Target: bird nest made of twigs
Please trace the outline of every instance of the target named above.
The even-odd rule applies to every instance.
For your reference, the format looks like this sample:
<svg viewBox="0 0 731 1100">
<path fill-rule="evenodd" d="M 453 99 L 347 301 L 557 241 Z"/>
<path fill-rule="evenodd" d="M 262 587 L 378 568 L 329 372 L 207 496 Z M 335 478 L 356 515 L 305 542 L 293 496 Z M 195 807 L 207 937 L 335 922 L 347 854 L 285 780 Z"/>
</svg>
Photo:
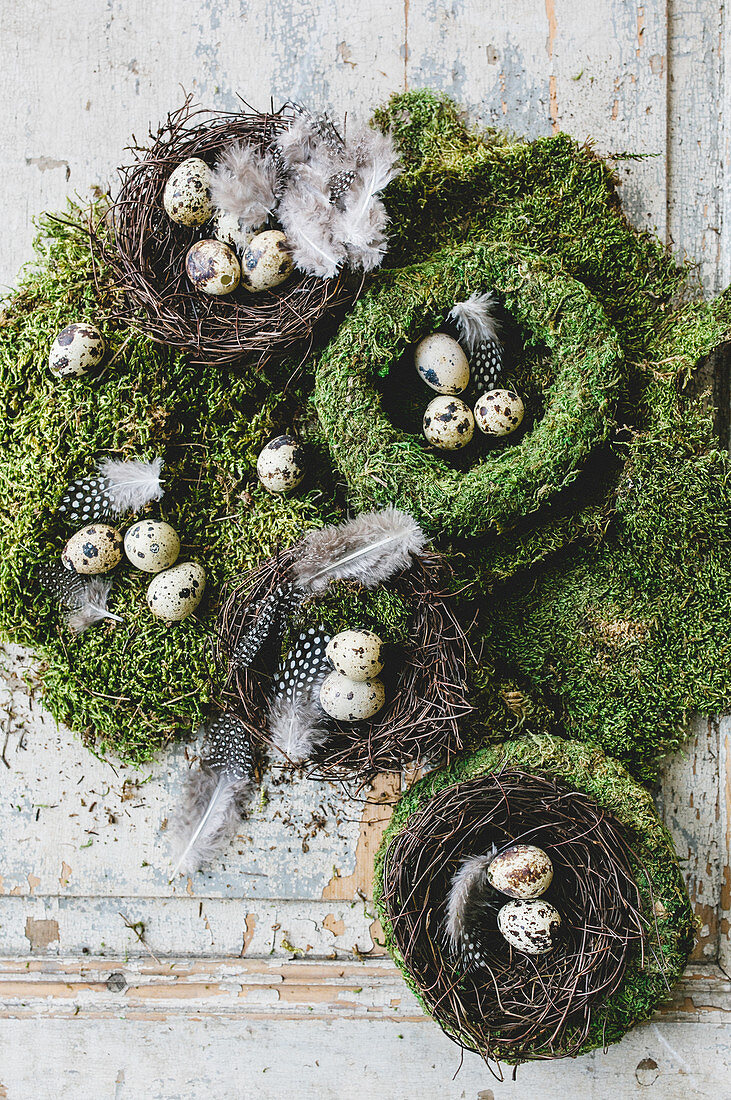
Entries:
<svg viewBox="0 0 731 1100">
<path fill-rule="evenodd" d="M 671 842 L 647 794 L 617 762 L 583 746 L 547 736 L 490 748 L 446 771 L 432 773 L 413 788 L 399 804 L 376 861 L 375 895 L 391 953 L 424 1007 L 454 1041 L 490 1060 L 514 1062 L 573 1055 L 617 1041 L 636 1021 L 646 1018 L 680 975 L 692 942 L 692 914 Z M 497 929 L 496 912 L 507 896 L 486 907 L 478 939 L 484 962 L 477 969 L 449 950 L 445 934 L 446 905 L 452 879 L 464 860 L 517 842 L 538 846 L 550 856 L 555 874 L 545 897 L 561 914 L 562 926 L 554 949 L 543 955 L 523 954 L 510 947 Z"/>
<path fill-rule="evenodd" d="M 412 567 L 397 574 L 381 588 L 399 599 L 406 611 L 403 624 L 405 641 L 396 650 L 392 671 L 382 674 L 386 688 L 386 705 L 373 718 L 351 724 L 324 717 L 328 737 L 305 762 L 312 776 L 366 782 L 378 772 L 400 770 L 408 763 L 427 760 L 451 760 L 463 747 L 459 720 L 472 710 L 467 697 L 467 639 L 448 589 L 450 571 L 442 555 L 428 551 L 414 558 Z M 297 547 L 266 560 L 258 569 L 230 585 L 223 598 L 218 623 L 218 654 L 227 671 L 224 695 L 227 704 L 243 720 L 255 742 L 263 746 L 272 745 L 266 722 L 275 673 L 282 656 L 283 627 L 272 636 L 250 664 L 240 661 L 241 639 L 251 635 L 268 597 L 285 589 L 291 581 L 291 567 Z M 304 608 L 311 624 L 321 623 L 322 602 L 313 597 Z M 350 594 L 356 602 L 363 603 L 368 593 L 353 583 Z"/>
<path fill-rule="evenodd" d="M 134 163 L 120 169 L 121 187 L 102 224 L 92 228 L 92 242 L 96 255 L 110 271 L 119 295 L 115 317 L 140 329 L 156 342 L 187 352 L 196 364 L 229 364 L 248 357 L 263 361 L 275 353 L 312 341 L 315 326 L 328 314 L 351 301 L 360 282 L 342 273 L 329 280 L 295 271 L 285 284 L 253 295 L 241 287 L 224 297 L 206 296 L 193 289 L 186 275 L 185 256 L 193 243 L 211 235 L 205 228 L 190 228 L 171 221 L 163 206 L 164 187 L 173 170 L 187 158 L 198 157 L 213 167 L 220 154 L 235 142 L 247 142 L 263 153 L 292 122 L 292 110 L 286 106 L 277 111 L 214 112 L 193 106 L 189 96 L 181 108 L 169 115 L 147 146 L 133 144 Z"/>
</svg>

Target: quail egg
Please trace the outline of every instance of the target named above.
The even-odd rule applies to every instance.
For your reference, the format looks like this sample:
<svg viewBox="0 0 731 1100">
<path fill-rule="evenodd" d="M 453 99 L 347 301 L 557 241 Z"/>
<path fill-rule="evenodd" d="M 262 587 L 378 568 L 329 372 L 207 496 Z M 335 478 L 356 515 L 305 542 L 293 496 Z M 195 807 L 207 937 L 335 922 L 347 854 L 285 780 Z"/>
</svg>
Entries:
<svg viewBox="0 0 731 1100">
<path fill-rule="evenodd" d="M 224 296 L 234 291 L 238 285 L 242 274 L 238 259 L 232 249 L 221 241 L 206 239 L 195 243 L 189 250 L 186 257 L 186 272 L 189 279 L 196 289 L 209 296 Z"/>
<path fill-rule="evenodd" d="M 124 551 L 131 564 L 144 572 L 157 573 L 172 566 L 177 559 L 180 549 L 180 540 L 178 534 L 171 525 L 163 521 L 149 520 L 142 520 L 133 524 L 126 532 L 124 538 Z"/>
<path fill-rule="evenodd" d="M 49 353 L 49 367 L 58 377 L 79 377 L 85 375 L 89 369 L 99 364 L 105 352 L 105 343 L 100 331 L 94 325 L 84 322 L 77 322 L 68 325 L 58 333 L 54 340 Z"/>
<path fill-rule="evenodd" d="M 243 220 L 236 216 L 222 211 L 213 218 L 211 225 L 214 237 L 234 250 L 238 254 L 242 254 L 256 232 L 250 228 Z"/>
<path fill-rule="evenodd" d="M 524 414 L 524 406 L 520 397 L 513 391 L 501 389 L 494 389 L 481 396 L 475 404 L 474 412 L 475 420 L 479 429 L 485 434 L 496 437 L 504 437 L 516 430 L 523 420 Z"/>
<path fill-rule="evenodd" d="M 320 704 L 325 713 L 337 720 L 347 722 L 356 722 L 372 717 L 383 707 L 385 700 L 385 689 L 383 683 L 378 679 L 355 681 L 335 670 L 326 676 L 320 688 Z"/>
<path fill-rule="evenodd" d="M 497 920 L 499 929 L 506 941 L 516 950 L 531 955 L 545 954 L 555 947 L 555 938 L 561 924 L 560 914 L 552 905 L 541 898 L 524 900 L 514 900 L 509 902 L 498 911 Z"/>
<path fill-rule="evenodd" d="M 363 682 L 377 676 L 383 668 L 383 662 L 381 658 L 382 640 L 377 634 L 369 630 L 346 630 L 334 635 L 326 647 L 326 655 L 332 662 L 338 672 L 356 682 Z"/>
<path fill-rule="evenodd" d="M 78 573 L 89 575 L 106 573 L 114 568 L 121 560 L 123 541 L 121 533 L 115 528 L 106 524 L 96 523 L 82 528 L 69 539 L 62 553 L 62 562 L 65 567 Z"/>
<path fill-rule="evenodd" d="M 305 450 L 292 436 L 283 434 L 270 441 L 261 451 L 257 460 L 257 474 L 263 487 L 272 493 L 287 492 L 299 485 L 305 474 Z"/>
<path fill-rule="evenodd" d="M 537 898 L 544 894 L 550 885 L 553 877 L 553 867 L 549 856 L 541 849 L 535 846 L 524 844 L 517 844 L 498 854 L 490 863 L 487 870 L 487 878 L 491 885 L 500 892 L 516 899 L 526 899 Z"/>
<path fill-rule="evenodd" d="M 472 439 L 474 430 L 474 420 L 472 412 L 462 400 L 454 396 L 440 396 L 433 399 L 426 409 L 423 420 L 423 433 L 429 443 L 440 449 L 453 451 L 464 448 Z"/>
<path fill-rule="evenodd" d="M 147 589 L 147 603 L 153 615 L 169 622 L 181 621 L 190 615 L 197 607 L 205 590 L 205 572 L 202 566 L 194 562 L 183 562 L 154 576 Z"/>
<path fill-rule="evenodd" d="M 177 166 L 168 179 L 163 193 L 163 205 L 171 220 L 187 227 L 198 227 L 210 220 L 214 213 L 211 201 L 211 170 L 204 160 L 192 156 Z"/>
<path fill-rule="evenodd" d="M 242 259 L 242 284 L 248 291 L 255 292 L 273 288 L 285 281 L 293 271 L 293 262 L 287 247 L 285 234 L 277 230 L 267 230 L 254 236 L 245 248 Z"/>
<path fill-rule="evenodd" d="M 435 333 L 422 339 L 416 347 L 414 357 L 417 372 L 427 385 L 439 394 L 456 395 L 461 393 L 469 386 L 470 374 L 468 361 L 460 345 L 449 336 L 443 333 Z"/>
</svg>

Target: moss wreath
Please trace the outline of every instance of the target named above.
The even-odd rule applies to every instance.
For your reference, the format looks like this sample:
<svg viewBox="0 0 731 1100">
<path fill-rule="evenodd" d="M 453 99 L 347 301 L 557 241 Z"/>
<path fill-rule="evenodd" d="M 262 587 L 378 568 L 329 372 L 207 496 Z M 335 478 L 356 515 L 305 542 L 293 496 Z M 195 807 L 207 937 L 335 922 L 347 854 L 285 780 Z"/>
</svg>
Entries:
<svg viewBox="0 0 731 1100">
<path fill-rule="evenodd" d="M 617 336 L 600 305 L 584 285 L 564 274 L 559 262 L 495 242 L 472 244 L 443 253 L 424 263 L 381 275 L 379 282 L 354 308 L 318 361 L 314 398 L 323 432 L 335 464 L 347 481 L 351 505 L 367 509 L 391 503 L 412 513 L 430 534 L 476 535 L 509 529 L 516 521 L 536 510 L 576 479 L 590 453 L 608 438 L 623 373 L 623 356 Z M 518 442 L 489 452 L 477 464 L 463 470 L 425 449 L 422 439 L 391 424 L 376 383 L 415 341 L 440 327 L 453 304 L 473 292 L 495 288 L 519 326 L 526 348 L 549 350 L 552 368 L 544 379 L 535 379 L 543 395 L 545 413 Z"/>
<path fill-rule="evenodd" d="M 400 800 L 375 859 L 374 895 L 389 951 L 421 1005 L 459 1045 L 487 1057 L 511 1062 L 576 1055 L 618 1041 L 634 1024 L 649 1017 L 683 971 L 693 940 L 693 915 L 671 840 L 658 816 L 648 791 L 635 782 L 621 765 L 595 748 L 550 736 L 519 739 L 487 748 L 421 780 Z M 552 818 L 543 843 L 550 847 L 559 877 L 564 862 L 564 895 L 557 900 L 573 929 L 573 938 L 536 964 L 527 956 L 510 959 L 507 947 L 492 949 L 490 976 L 481 981 L 461 979 L 439 941 L 447 877 L 482 841 L 475 819 L 465 822 L 463 808 L 481 787 L 497 787 L 496 814 L 509 817 L 509 775 L 550 781 L 557 793 L 545 802 L 539 797 L 520 808 L 516 824 L 530 827 L 534 843 L 541 844 L 540 818 Z M 621 844 L 602 851 L 582 821 L 574 823 L 570 800 L 577 792 L 576 815 L 592 815 L 600 828 L 613 821 L 623 837 Z M 522 968 L 536 976 L 524 1021 L 519 1018 L 521 995 L 501 988 L 501 981 L 516 986 L 516 970 Z M 617 902 L 621 892 L 631 898 L 630 933 L 623 932 Z M 585 910 L 586 933 L 577 930 L 576 919 Z M 585 881 L 575 874 L 574 857 L 577 867 L 586 863 Z M 502 1031 L 495 1023 L 508 1011 Z M 606 955 L 617 956 L 607 969 Z M 408 905 L 401 895 L 408 888 Z"/>
</svg>

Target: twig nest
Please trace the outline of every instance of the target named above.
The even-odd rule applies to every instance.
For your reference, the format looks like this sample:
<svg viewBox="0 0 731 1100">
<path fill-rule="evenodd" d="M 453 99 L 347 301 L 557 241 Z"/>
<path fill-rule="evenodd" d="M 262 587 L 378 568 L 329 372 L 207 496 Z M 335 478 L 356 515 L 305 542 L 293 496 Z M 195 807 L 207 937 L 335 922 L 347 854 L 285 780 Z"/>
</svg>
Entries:
<svg viewBox="0 0 731 1100">
<path fill-rule="evenodd" d="M 496 437 L 503 437 L 509 435 L 518 428 L 524 417 L 524 405 L 519 395 L 512 391 L 501 389 L 494 389 L 480 397 L 475 405 L 474 411 L 475 421 L 479 429 L 485 434 Z"/>
<path fill-rule="evenodd" d="M 382 654 L 382 640 L 375 632 L 368 630 L 346 630 L 335 635 L 327 645 L 326 654 L 338 672 L 356 682 L 364 682 L 378 676 L 383 667 Z"/>
<path fill-rule="evenodd" d="M 79 574 L 92 575 L 106 573 L 113 569 L 121 560 L 123 542 L 121 533 L 115 528 L 106 524 L 96 523 L 82 528 L 69 539 L 61 555 L 64 567 Z"/>
<path fill-rule="evenodd" d="M 428 442 L 439 449 L 451 451 L 462 449 L 471 441 L 474 431 L 474 416 L 463 400 L 453 396 L 440 396 L 433 399 L 428 405 L 423 418 L 423 432 Z"/>
<path fill-rule="evenodd" d="M 305 474 L 305 450 L 292 436 L 285 434 L 272 439 L 262 450 L 257 458 L 257 474 L 263 487 L 272 493 L 287 492 L 299 485 Z"/>
<path fill-rule="evenodd" d="M 241 276 L 241 267 L 233 249 L 219 240 L 207 239 L 194 243 L 186 255 L 186 273 L 194 288 L 207 295 L 220 297 L 229 294 L 235 290 L 239 284 Z"/>
<path fill-rule="evenodd" d="M 234 215 L 221 210 L 213 219 L 211 224 L 214 237 L 228 246 L 238 254 L 242 254 L 256 233 L 240 218 Z"/>
<path fill-rule="evenodd" d="M 151 581 L 147 590 L 147 603 L 153 615 L 168 622 L 181 621 L 190 615 L 197 607 L 203 595 L 205 587 L 205 571 L 200 564 L 193 562 L 183 562 L 156 575 Z"/>
<path fill-rule="evenodd" d="M 353 722 L 365 720 L 373 716 L 383 707 L 385 700 L 385 687 L 379 679 L 356 681 L 335 670 L 326 676 L 320 688 L 320 704 L 325 713 L 338 721 Z"/>
<path fill-rule="evenodd" d="M 555 945 L 555 938 L 561 924 L 561 917 L 556 908 L 541 898 L 524 900 L 518 899 L 510 901 L 499 910 L 497 919 L 499 930 L 505 939 L 515 950 L 532 955 L 539 955 L 549 953 Z"/>
<path fill-rule="evenodd" d="M 93 325 L 86 322 L 75 322 L 67 326 L 58 333 L 52 344 L 49 355 L 49 367 L 57 377 L 80 377 L 99 364 L 105 353 L 105 342 L 100 331 Z"/>
<path fill-rule="evenodd" d="M 126 532 L 124 538 L 124 551 L 131 564 L 144 572 L 157 573 L 171 567 L 177 559 L 180 551 L 180 539 L 174 528 L 164 521 L 142 520 L 133 524 Z"/>
<path fill-rule="evenodd" d="M 198 227 L 210 220 L 214 213 L 211 201 L 211 170 L 205 161 L 199 158 L 192 157 L 185 160 L 174 169 L 166 183 L 163 196 L 163 204 L 166 212 L 173 222 L 189 227 Z"/>
<path fill-rule="evenodd" d="M 451 337 L 443 333 L 434 333 L 421 340 L 414 351 L 414 359 L 417 372 L 424 382 L 439 394 L 454 395 L 462 393 L 469 385 L 470 373 L 468 361 L 460 345 Z"/>
<path fill-rule="evenodd" d="M 487 878 L 493 888 L 514 899 L 534 899 L 544 894 L 550 885 L 553 877 L 553 865 L 548 855 L 541 849 L 533 845 L 517 844 L 498 854 L 490 863 L 487 870 Z"/>
<path fill-rule="evenodd" d="M 278 230 L 267 230 L 254 236 L 245 248 L 242 259 L 242 282 L 244 287 L 253 293 L 273 288 L 284 282 L 293 271 L 293 261 L 287 247 L 286 235 Z"/>
</svg>

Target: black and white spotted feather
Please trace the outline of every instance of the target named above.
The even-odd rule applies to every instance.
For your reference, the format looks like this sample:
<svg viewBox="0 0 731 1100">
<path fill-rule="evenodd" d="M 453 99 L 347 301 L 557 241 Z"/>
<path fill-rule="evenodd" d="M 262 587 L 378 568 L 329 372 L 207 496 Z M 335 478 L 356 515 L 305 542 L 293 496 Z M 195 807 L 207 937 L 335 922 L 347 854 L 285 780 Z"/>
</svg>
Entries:
<svg viewBox="0 0 731 1100">
<path fill-rule="evenodd" d="M 490 338 L 485 340 L 476 346 L 470 357 L 470 364 L 471 384 L 477 394 L 481 395 L 494 389 L 501 387 L 505 366 L 504 350 L 503 345 Z"/>
<path fill-rule="evenodd" d="M 65 568 L 60 562 L 54 562 L 41 567 L 39 574 L 40 585 L 65 607 L 67 624 L 74 633 L 81 633 L 89 627 L 105 619 L 119 622 L 123 621 L 122 617 L 108 610 L 107 604 L 112 582 L 99 577 L 85 577 Z"/>
<path fill-rule="evenodd" d="M 164 493 L 161 481 L 163 460 L 159 457 L 148 463 L 135 460 L 106 459 L 99 463 L 99 474 L 77 480 L 67 487 L 58 510 L 71 525 L 80 526 L 95 522 L 104 522 L 115 519 L 129 511 L 140 511 L 148 502 L 160 500 Z"/>
<path fill-rule="evenodd" d="M 267 722 L 271 741 L 291 762 L 300 763 L 311 758 L 315 750 L 323 744 L 329 733 L 328 720 L 319 703 L 319 692 L 323 679 L 333 669 L 325 650 L 331 636 L 321 630 L 310 628 L 299 636 L 292 649 L 282 661 L 274 677 Z"/>
<path fill-rule="evenodd" d="M 499 896 L 487 879 L 487 870 L 496 852 L 494 847 L 486 854 L 465 859 L 452 878 L 446 908 L 444 927 L 445 939 L 452 955 L 469 970 L 484 965 L 484 958 L 480 944 L 480 932 L 490 919 L 494 922 L 494 910 Z"/>
<path fill-rule="evenodd" d="M 262 648 L 270 639 L 276 641 L 281 639 L 295 607 L 302 598 L 294 593 L 293 585 L 290 583 L 279 586 L 253 606 L 254 618 L 252 624 L 240 637 L 236 643 L 231 654 L 231 663 L 243 667 L 248 667 Z"/>
<path fill-rule="evenodd" d="M 201 767 L 190 775 L 181 807 L 172 817 L 171 830 L 175 862 L 173 874 L 192 874 L 212 861 L 232 835 L 256 786 L 253 755 L 248 731 L 239 718 L 225 712 L 207 727 Z"/>
</svg>

